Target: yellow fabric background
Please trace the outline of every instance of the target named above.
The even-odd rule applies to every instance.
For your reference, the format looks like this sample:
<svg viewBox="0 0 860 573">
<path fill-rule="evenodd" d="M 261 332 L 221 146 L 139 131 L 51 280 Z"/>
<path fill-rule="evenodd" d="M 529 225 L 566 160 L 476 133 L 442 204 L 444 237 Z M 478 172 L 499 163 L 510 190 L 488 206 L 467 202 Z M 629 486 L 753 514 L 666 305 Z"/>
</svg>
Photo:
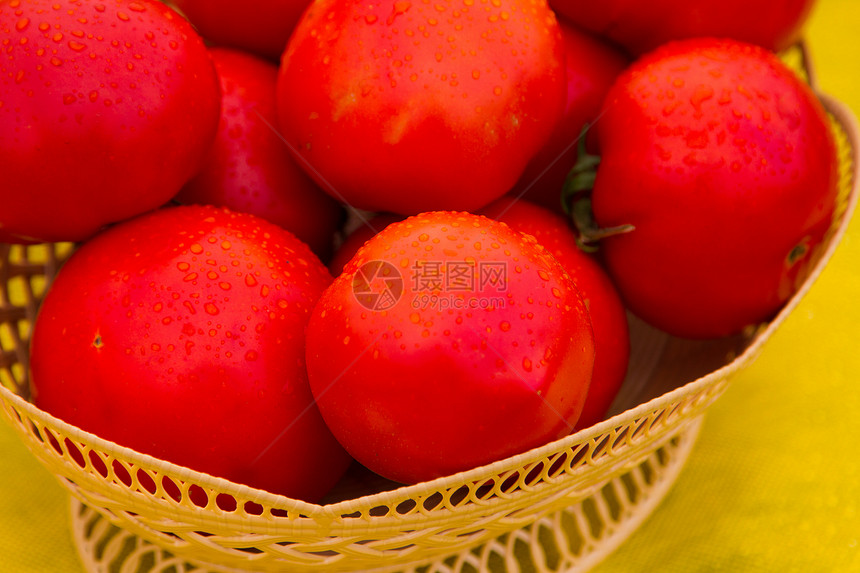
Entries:
<svg viewBox="0 0 860 573">
<path fill-rule="evenodd" d="M 654 513 L 628 541 L 596 569 L 595 573 L 636 572 L 704 572 L 709 571 L 835 573 L 860 571 L 860 351 L 860 217 L 856 218 L 830 265 L 806 299 L 769 344 L 756 364 L 736 380 L 709 413 L 695 450 L 672 491 Z M 68 531 L 68 497 L 55 481 L 23 447 L 6 424 L 0 425 L 0 569 L 5 573 L 43 572 L 78 573 L 82 571 Z M 820 0 L 806 30 L 821 88 L 860 112 L 860 0 Z"/>
</svg>

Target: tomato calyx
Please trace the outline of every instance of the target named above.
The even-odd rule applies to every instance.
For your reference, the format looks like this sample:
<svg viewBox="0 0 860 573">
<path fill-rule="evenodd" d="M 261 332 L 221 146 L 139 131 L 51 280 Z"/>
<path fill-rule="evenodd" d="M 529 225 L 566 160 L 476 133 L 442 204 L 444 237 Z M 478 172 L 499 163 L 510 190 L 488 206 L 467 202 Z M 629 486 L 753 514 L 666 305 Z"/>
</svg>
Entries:
<svg viewBox="0 0 860 573">
<path fill-rule="evenodd" d="M 590 194 L 593 188 L 596 177 L 597 169 L 600 163 L 600 156 L 588 152 L 585 144 L 587 131 L 590 127 L 587 123 L 583 128 L 578 143 L 577 162 L 571 169 L 566 178 L 561 195 L 562 207 L 572 222 L 577 236 L 577 246 L 585 252 L 596 252 L 599 241 L 607 237 L 622 234 L 634 230 L 634 226 L 630 224 L 625 224 L 609 227 L 600 227 L 594 217 Z"/>
</svg>

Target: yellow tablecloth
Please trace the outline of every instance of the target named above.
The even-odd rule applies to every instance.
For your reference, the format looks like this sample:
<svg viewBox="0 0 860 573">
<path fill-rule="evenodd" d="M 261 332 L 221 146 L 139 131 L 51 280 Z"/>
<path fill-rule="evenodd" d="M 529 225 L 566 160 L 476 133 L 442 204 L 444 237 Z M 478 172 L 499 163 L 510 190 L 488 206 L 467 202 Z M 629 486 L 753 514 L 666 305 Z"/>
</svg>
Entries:
<svg viewBox="0 0 860 573">
<path fill-rule="evenodd" d="M 824 275 L 790 319 L 774 337 L 756 364 L 735 381 L 707 415 L 699 441 L 676 485 L 657 510 L 627 542 L 597 568 L 595 573 L 730 571 L 734 572 L 860 572 L 860 317 L 860 219 L 858 215 Z M 0 423 L 0 572 L 77 573 L 82 572 L 68 529 L 68 496 L 14 436 L 7 424 Z M 806 30 L 821 89 L 849 104 L 860 115 L 860 0 L 820 0 Z"/>
</svg>

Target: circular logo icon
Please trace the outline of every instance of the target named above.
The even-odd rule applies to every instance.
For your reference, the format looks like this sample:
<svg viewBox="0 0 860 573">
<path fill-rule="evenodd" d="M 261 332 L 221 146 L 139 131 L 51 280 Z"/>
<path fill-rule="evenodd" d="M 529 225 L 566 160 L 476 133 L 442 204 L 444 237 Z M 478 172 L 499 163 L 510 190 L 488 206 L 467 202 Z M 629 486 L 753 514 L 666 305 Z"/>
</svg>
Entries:
<svg viewBox="0 0 860 573">
<path fill-rule="evenodd" d="M 393 265 L 385 261 L 374 260 L 363 264 L 356 272 L 353 277 L 352 288 L 356 300 L 365 308 L 375 311 L 383 311 L 391 308 L 400 300 L 404 289 L 404 282 L 400 271 Z"/>
</svg>

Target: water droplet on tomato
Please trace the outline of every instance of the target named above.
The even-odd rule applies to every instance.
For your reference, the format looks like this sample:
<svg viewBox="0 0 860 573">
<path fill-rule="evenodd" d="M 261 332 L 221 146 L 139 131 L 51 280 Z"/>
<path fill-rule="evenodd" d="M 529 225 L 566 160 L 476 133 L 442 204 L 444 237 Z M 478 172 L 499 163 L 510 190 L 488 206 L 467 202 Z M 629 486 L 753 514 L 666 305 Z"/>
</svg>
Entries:
<svg viewBox="0 0 860 573">
<path fill-rule="evenodd" d="M 522 365 L 524 371 L 527 372 L 531 372 L 532 370 L 532 363 L 530 359 L 526 357 L 527 358 L 523 358 Z"/>
<path fill-rule="evenodd" d="M 696 87 L 690 99 L 690 103 L 695 109 L 697 113 L 701 113 L 701 108 L 702 104 L 714 96 L 714 91 L 712 87 L 704 84 Z"/>
<path fill-rule="evenodd" d="M 29 18 L 25 17 L 21 17 L 16 23 L 15 27 L 17 31 L 21 32 L 25 30 L 29 26 L 30 22 Z"/>
<path fill-rule="evenodd" d="M 500 330 L 504 332 L 508 332 L 511 328 L 511 326 L 510 322 L 506 321 L 502 321 L 499 326 Z"/>
<path fill-rule="evenodd" d="M 252 362 L 257 360 L 258 358 L 258 353 L 254 350 L 249 350 L 245 353 L 244 357 L 246 361 Z"/>
<path fill-rule="evenodd" d="M 211 315 L 215 315 L 219 314 L 219 310 L 215 304 L 211 302 L 208 302 L 204 304 L 204 309 L 207 314 Z"/>
</svg>

